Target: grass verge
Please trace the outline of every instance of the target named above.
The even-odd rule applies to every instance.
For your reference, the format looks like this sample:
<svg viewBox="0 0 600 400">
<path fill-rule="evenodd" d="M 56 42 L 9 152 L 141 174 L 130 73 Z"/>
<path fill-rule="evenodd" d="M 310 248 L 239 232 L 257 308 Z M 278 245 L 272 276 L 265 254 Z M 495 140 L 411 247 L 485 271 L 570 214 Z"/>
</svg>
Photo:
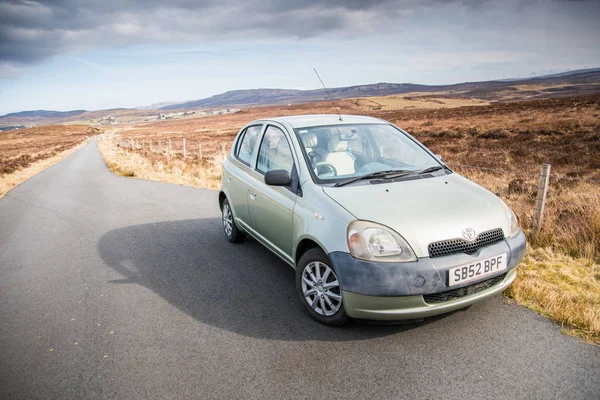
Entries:
<svg viewBox="0 0 600 400">
<path fill-rule="evenodd" d="M 556 252 L 549 248 L 529 249 L 518 270 L 517 280 L 504 292 L 508 297 L 529 308 L 561 324 L 565 333 L 580 337 L 588 341 L 600 344 L 600 265 L 588 259 L 582 258 L 574 258 Z"/>
<path fill-rule="evenodd" d="M 189 157 L 185 159 L 180 155 L 169 156 L 163 153 L 158 153 L 147 151 L 131 151 L 118 146 L 111 136 L 105 136 L 98 141 L 98 147 L 108 168 L 114 173 L 120 176 L 133 177 L 149 180 L 165 182 L 215 190 L 219 188 L 221 177 L 221 164 L 222 160 L 218 157 L 204 157 L 200 159 L 196 157 Z"/>
</svg>

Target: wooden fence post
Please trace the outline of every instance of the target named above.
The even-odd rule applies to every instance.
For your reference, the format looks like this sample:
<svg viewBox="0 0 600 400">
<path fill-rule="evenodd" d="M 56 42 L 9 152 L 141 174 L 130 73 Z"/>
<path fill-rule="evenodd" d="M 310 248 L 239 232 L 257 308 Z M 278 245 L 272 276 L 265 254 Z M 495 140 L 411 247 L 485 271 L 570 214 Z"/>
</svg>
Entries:
<svg viewBox="0 0 600 400">
<path fill-rule="evenodd" d="M 222 144 L 222 158 L 225 159 L 226 159 L 226 148 L 225 144 Z"/>
<path fill-rule="evenodd" d="M 153 142 L 151 139 L 149 142 L 149 148 L 150 152 L 153 152 Z"/>
<path fill-rule="evenodd" d="M 162 141 L 158 140 L 158 152 L 161 153 L 161 142 Z"/>
<path fill-rule="evenodd" d="M 202 158 L 202 149 L 201 144 L 202 143 L 198 142 L 198 156 L 201 161 Z"/>
<path fill-rule="evenodd" d="M 171 143 L 171 139 L 168 139 L 168 155 L 171 155 L 171 150 L 172 148 Z"/>
<path fill-rule="evenodd" d="M 130 138 L 130 147 L 133 151 L 134 143 L 134 139 L 132 138 Z"/>
<path fill-rule="evenodd" d="M 183 147 L 183 156 L 185 159 L 187 155 L 186 150 L 186 140 L 184 136 L 182 143 Z"/>
<path fill-rule="evenodd" d="M 544 213 L 545 205 L 549 182 L 551 166 L 550 164 L 543 164 L 541 168 L 541 172 L 539 180 L 538 189 L 535 206 L 535 210 L 533 220 L 533 232 L 536 236 L 540 232 L 543 221 L 543 217 Z"/>
</svg>

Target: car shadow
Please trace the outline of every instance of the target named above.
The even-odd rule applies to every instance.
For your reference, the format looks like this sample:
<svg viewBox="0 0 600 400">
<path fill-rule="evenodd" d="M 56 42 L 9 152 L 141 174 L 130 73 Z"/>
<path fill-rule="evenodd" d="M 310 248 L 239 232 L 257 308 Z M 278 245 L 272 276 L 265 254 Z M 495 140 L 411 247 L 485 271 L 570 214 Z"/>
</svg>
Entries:
<svg viewBox="0 0 600 400">
<path fill-rule="evenodd" d="M 110 282 L 114 284 L 139 284 L 151 290 L 182 311 L 204 323 L 247 336 L 287 341 L 310 340 L 335 341 L 359 340 L 395 334 L 425 325 L 444 317 L 430 318 L 420 322 L 395 325 L 367 324 L 357 322 L 338 328 L 327 327 L 313 320 L 307 313 L 296 294 L 293 269 L 253 239 L 247 238 L 243 244 L 231 244 L 225 238 L 219 217 L 205 219 L 183 220 L 135 225 L 113 230 L 102 236 L 98 244 L 98 250 L 104 262 L 125 277 Z"/>
</svg>

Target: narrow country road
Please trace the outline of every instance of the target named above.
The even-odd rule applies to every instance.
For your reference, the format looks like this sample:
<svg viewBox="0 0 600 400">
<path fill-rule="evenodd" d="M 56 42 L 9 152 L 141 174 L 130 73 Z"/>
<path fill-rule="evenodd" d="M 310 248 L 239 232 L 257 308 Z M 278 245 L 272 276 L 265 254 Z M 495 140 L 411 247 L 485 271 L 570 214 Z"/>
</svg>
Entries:
<svg viewBox="0 0 600 400">
<path fill-rule="evenodd" d="M 310 319 L 295 296 L 293 270 L 251 239 L 240 245 L 229 244 L 222 234 L 216 192 L 162 183 L 117 177 L 107 170 L 94 141 L 8 193 L 0 202 L 0 399 L 189 398 L 342 398 L 591 399 L 600 397 L 600 348 L 561 334 L 558 325 L 499 296 L 464 311 L 414 324 L 386 326 L 355 323 L 336 329 L 323 326 Z"/>
</svg>

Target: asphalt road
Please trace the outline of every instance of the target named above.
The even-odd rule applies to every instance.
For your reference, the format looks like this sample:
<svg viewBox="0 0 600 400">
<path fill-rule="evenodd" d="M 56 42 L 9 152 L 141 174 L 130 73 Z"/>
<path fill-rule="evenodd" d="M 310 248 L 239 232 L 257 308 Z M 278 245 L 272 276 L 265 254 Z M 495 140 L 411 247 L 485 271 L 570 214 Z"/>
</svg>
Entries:
<svg viewBox="0 0 600 400">
<path fill-rule="evenodd" d="M 251 239 L 238 246 L 226 242 L 221 229 L 216 192 L 114 176 L 106 168 L 94 142 L 6 194 L 0 204 L 0 398 L 51 398 L 55 399 L 98 398 L 140 399 L 145 398 L 461 398 L 596 399 L 600 397 L 600 348 L 561 334 L 558 325 L 499 296 L 460 312 L 416 324 L 388 326 L 353 323 L 343 328 L 327 328 L 310 319 L 295 296 L 293 270 Z"/>
</svg>

